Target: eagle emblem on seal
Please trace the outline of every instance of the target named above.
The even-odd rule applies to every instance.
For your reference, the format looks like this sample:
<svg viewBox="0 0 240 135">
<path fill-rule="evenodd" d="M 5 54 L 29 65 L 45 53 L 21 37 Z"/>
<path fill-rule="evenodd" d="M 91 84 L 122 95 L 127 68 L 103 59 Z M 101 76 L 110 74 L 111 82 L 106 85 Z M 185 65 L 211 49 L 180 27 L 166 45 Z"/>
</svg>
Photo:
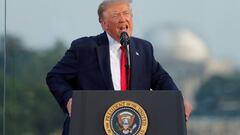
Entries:
<svg viewBox="0 0 240 135">
<path fill-rule="evenodd" d="M 118 130 L 120 130 L 123 134 L 127 134 L 132 133 L 132 132 L 137 126 L 136 122 L 135 124 L 134 122 L 135 118 L 135 114 L 134 116 L 131 112 L 125 111 L 123 112 L 119 114 L 118 113 L 117 120 L 118 118 L 118 123 L 115 124 L 119 127 Z"/>
</svg>

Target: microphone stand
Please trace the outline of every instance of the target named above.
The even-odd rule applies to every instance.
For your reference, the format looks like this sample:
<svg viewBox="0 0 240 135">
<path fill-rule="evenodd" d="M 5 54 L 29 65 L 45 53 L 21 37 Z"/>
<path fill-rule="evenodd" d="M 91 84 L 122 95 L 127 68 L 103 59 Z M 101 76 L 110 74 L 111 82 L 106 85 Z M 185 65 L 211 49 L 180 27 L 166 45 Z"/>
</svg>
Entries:
<svg viewBox="0 0 240 135">
<path fill-rule="evenodd" d="M 129 59 L 127 58 L 129 58 L 128 54 L 129 56 L 128 49 L 127 45 L 124 45 L 125 55 L 125 62 L 126 60 L 125 66 L 126 76 L 126 80 L 127 90 L 129 90 L 130 86 L 130 77 L 129 74 L 130 76 L 129 72 L 130 74 L 129 70 L 130 72 Z"/>
</svg>

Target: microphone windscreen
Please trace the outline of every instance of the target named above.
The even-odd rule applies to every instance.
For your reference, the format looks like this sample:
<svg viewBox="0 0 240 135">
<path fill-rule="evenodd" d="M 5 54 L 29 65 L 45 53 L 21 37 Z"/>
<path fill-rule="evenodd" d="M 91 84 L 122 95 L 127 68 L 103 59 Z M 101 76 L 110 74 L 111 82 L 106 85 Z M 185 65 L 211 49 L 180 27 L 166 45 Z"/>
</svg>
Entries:
<svg viewBox="0 0 240 135">
<path fill-rule="evenodd" d="M 127 32 L 122 32 L 120 36 L 120 44 L 125 46 L 129 45 L 130 41 L 130 39 Z"/>
</svg>

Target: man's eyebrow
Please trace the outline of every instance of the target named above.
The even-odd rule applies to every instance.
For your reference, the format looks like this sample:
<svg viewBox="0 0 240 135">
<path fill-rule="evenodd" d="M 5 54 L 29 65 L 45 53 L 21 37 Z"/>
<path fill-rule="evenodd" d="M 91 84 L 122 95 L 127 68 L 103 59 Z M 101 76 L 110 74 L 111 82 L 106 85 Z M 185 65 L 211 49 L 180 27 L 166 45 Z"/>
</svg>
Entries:
<svg viewBox="0 0 240 135">
<path fill-rule="evenodd" d="M 121 13 L 126 12 L 130 12 L 130 10 L 124 10 L 122 11 L 112 11 L 112 13 Z"/>
</svg>

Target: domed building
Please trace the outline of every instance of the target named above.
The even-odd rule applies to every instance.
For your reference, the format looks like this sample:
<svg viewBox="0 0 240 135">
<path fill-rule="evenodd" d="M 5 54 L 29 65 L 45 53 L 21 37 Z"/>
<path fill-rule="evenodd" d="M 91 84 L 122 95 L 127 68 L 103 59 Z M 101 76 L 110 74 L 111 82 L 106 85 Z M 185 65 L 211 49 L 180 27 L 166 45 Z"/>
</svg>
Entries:
<svg viewBox="0 0 240 135">
<path fill-rule="evenodd" d="M 182 91 L 183 95 L 192 102 L 194 107 L 194 102 L 195 94 L 199 88 L 201 84 L 209 75 L 214 69 L 210 68 L 216 66 L 216 63 L 225 63 L 223 62 L 218 62 L 214 59 L 215 63 L 212 63 L 212 59 L 209 53 L 209 50 L 205 42 L 193 32 L 187 29 L 178 28 L 170 25 L 159 28 L 161 29 L 156 29 L 152 30 L 152 34 L 146 34 L 151 37 L 147 38 L 152 42 L 155 49 L 155 54 L 156 58 L 161 64 L 169 73 L 171 75 L 181 91 Z M 224 67 L 222 64 L 217 66 L 223 67 L 223 70 L 227 69 L 227 67 Z M 231 71 L 231 68 L 228 69 Z"/>
<path fill-rule="evenodd" d="M 205 43 L 198 37 L 192 32 L 188 30 L 184 29 L 177 31 L 175 37 L 177 39 L 173 40 L 175 41 L 175 45 L 173 49 L 175 57 L 176 58 L 183 61 L 194 63 L 205 63 L 207 59 L 208 61 L 209 56 L 209 52 L 207 47 Z"/>
</svg>

